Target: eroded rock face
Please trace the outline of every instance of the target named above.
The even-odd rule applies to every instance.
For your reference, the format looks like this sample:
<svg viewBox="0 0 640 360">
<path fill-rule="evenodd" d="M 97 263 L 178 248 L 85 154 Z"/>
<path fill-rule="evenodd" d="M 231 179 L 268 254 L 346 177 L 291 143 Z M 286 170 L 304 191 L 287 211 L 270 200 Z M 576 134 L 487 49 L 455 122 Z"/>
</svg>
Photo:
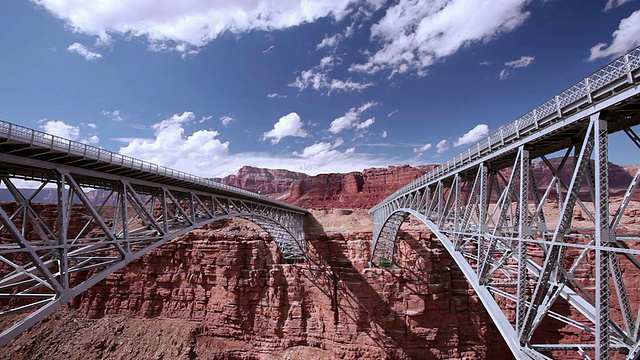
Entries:
<svg viewBox="0 0 640 360">
<path fill-rule="evenodd" d="M 224 184 L 229 185 L 247 190 L 264 195 L 276 195 L 281 194 L 289 190 L 292 184 L 297 181 L 309 178 L 307 174 L 280 169 L 268 169 L 249 166 L 243 166 L 236 175 L 231 175 L 221 179 L 215 179 Z"/>
<path fill-rule="evenodd" d="M 294 182 L 289 192 L 280 197 L 281 200 L 300 206 L 308 208 L 321 209 L 346 208 L 368 208 L 372 207 L 396 190 L 416 179 L 435 167 L 435 165 L 428 165 L 416 167 L 405 165 L 394 167 L 367 169 L 362 172 L 353 172 L 345 174 L 322 174 Z"/>
<path fill-rule="evenodd" d="M 289 358 L 293 350 L 311 358 L 360 359 L 468 359 L 504 357 L 508 350 L 484 309 L 451 259 L 437 241 L 419 232 L 404 235 L 402 269 L 367 269 L 371 233 L 317 235 L 310 240 L 311 261 L 295 264 L 280 264 L 275 245 L 257 235 L 240 236 L 204 229 L 194 231 L 144 256 L 71 301 L 68 307 L 94 320 L 76 322 L 77 333 L 104 337 L 101 355 L 109 357 L 116 332 L 96 334 L 89 332 L 107 319 L 139 321 L 134 319 L 158 319 L 157 325 L 153 322 L 145 323 L 160 342 L 166 341 L 156 327 L 168 326 L 168 321 L 185 320 L 194 326 L 184 326 L 184 334 L 166 333 L 179 344 L 180 353 L 203 359 L 254 359 Z M 38 338 L 53 354 L 56 348 L 81 340 L 71 337 L 63 343 L 34 335 L 33 331 L 46 328 L 43 323 L 0 350 L 0 356 L 22 353 L 48 355 L 40 345 L 25 346 L 25 339 Z M 89 359 L 93 349 L 79 343 L 79 352 L 86 351 Z"/>
</svg>

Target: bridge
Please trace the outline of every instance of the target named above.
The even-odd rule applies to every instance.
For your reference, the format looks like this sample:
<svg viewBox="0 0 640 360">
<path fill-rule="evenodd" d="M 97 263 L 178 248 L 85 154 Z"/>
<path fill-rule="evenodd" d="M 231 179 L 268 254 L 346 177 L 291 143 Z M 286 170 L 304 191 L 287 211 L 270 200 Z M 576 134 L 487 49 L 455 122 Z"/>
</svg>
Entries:
<svg viewBox="0 0 640 360">
<path fill-rule="evenodd" d="M 230 217 L 243 218 L 256 224 L 268 233 L 277 245 L 284 260 L 291 261 L 304 258 L 306 251 L 303 225 L 308 210 L 209 180 L 0 120 L 0 183 L 10 195 L 11 201 L 0 208 L 0 320 L 14 319 L 0 335 L 0 347 L 79 294 L 136 259 L 171 240 L 199 227 Z M 35 204 L 34 199 L 40 194 L 53 188 L 55 192 L 54 203 L 46 206 Z M 91 191 L 97 189 L 104 195 L 97 204 L 91 198 Z M 24 181 L 29 181 L 31 189 L 24 190 Z"/>
<path fill-rule="evenodd" d="M 625 132 L 632 143 L 640 147 L 640 138 L 632 128 L 640 123 L 640 48 L 636 48 L 441 165 L 388 197 L 370 210 L 375 220 L 371 263 L 388 265 L 394 261 L 394 250 L 403 221 L 410 216 L 421 220 L 449 252 L 473 288 L 516 358 L 521 359 L 577 358 L 594 359 L 625 358 L 637 360 L 640 356 L 640 287 L 638 281 L 640 266 L 640 228 L 628 219 L 629 205 L 638 187 L 640 169 L 621 195 L 614 200 L 609 185 L 609 137 L 616 132 Z M 553 175 L 551 179 L 542 179 L 536 169 L 546 167 Z"/>
</svg>

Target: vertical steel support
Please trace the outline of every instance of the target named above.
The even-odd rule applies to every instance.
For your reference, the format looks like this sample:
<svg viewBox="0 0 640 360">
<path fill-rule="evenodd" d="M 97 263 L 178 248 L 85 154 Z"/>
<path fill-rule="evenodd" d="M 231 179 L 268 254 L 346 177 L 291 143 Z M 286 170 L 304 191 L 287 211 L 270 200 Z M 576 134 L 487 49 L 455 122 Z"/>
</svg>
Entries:
<svg viewBox="0 0 640 360">
<path fill-rule="evenodd" d="M 482 268 L 479 262 L 485 255 L 485 248 L 486 246 L 484 238 L 484 234 L 488 231 L 487 216 L 489 204 L 489 199 L 487 182 L 489 179 L 488 168 L 485 162 L 480 165 L 480 193 L 477 236 L 478 243 L 477 254 L 478 263 L 476 265 L 476 271 L 479 277 Z"/>
<path fill-rule="evenodd" d="M 67 242 L 68 230 L 69 212 L 68 208 L 70 207 L 68 195 L 66 189 L 66 172 L 60 170 L 57 187 L 58 205 L 58 219 L 57 236 L 56 240 L 58 248 L 58 255 L 59 279 L 61 287 L 65 290 L 69 288 L 68 260 L 67 256 L 68 246 Z"/>
<path fill-rule="evenodd" d="M 596 285 L 595 289 L 596 321 L 596 360 L 609 360 L 610 335 L 609 330 L 610 307 L 609 260 L 610 252 L 605 248 L 609 246 L 610 239 L 609 216 L 608 158 L 608 143 L 607 122 L 600 119 L 599 113 L 590 117 L 594 127 L 595 145 L 595 192 L 596 196 L 594 200 L 596 221 L 595 255 Z"/>
<path fill-rule="evenodd" d="M 521 185 L 520 183 L 519 203 L 518 246 L 517 296 L 517 301 L 516 330 L 520 338 L 521 345 L 525 344 L 522 337 L 523 322 L 525 318 L 527 305 L 526 300 L 527 300 L 526 293 L 528 277 L 527 262 L 527 239 L 530 234 L 528 214 L 529 195 L 530 158 L 528 149 L 527 151 L 522 145 L 519 150 L 520 154 L 520 160 L 519 165 Z"/>
</svg>

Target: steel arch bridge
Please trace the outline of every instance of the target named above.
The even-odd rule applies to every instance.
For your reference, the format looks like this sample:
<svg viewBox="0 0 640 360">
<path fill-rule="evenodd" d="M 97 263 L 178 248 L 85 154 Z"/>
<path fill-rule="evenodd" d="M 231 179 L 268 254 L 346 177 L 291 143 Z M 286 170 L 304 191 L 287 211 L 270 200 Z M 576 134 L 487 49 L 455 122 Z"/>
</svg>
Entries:
<svg viewBox="0 0 640 360">
<path fill-rule="evenodd" d="M 612 202 L 609 186 L 609 135 L 623 131 L 640 148 L 640 138 L 631 127 L 640 124 L 640 48 L 636 48 L 440 166 L 397 191 L 370 210 L 374 218 L 372 264 L 393 262 L 395 244 L 401 224 L 410 215 L 422 221 L 447 249 L 474 289 L 516 358 L 523 359 L 544 359 L 568 356 L 589 359 L 607 359 L 613 356 L 637 359 L 640 355 L 640 304 L 630 300 L 630 295 L 640 296 L 640 229 L 627 226 L 628 206 L 636 192 L 640 178 L 640 169 L 636 172 L 620 201 Z M 556 328 L 559 340 L 546 339 L 540 328 Z M 553 175 L 552 179 L 540 179 L 539 167 L 547 167 Z"/>
<path fill-rule="evenodd" d="M 303 259 L 306 254 L 304 227 L 307 210 L 249 192 L 122 155 L 6 122 L 0 120 L 0 183 L 13 201 L 0 206 L 0 320 L 16 318 L 0 335 L 0 347 L 74 297 L 129 263 L 163 244 L 196 228 L 225 218 L 236 217 L 254 222 L 272 237 L 285 260 Z M 55 188 L 54 204 L 43 206 L 35 203 L 34 198 Z M 90 189 L 100 189 L 105 196 L 97 203 L 90 198 Z M 20 189 L 25 179 L 38 187 L 27 191 Z M 27 316 L 14 315 L 27 311 Z"/>
</svg>

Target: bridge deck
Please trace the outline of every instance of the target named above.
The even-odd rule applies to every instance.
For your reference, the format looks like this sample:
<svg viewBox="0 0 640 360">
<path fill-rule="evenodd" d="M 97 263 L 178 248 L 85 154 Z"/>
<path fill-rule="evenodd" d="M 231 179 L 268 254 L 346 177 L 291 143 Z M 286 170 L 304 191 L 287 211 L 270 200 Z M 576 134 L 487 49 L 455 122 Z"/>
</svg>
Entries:
<svg viewBox="0 0 640 360">
<path fill-rule="evenodd" d="M 110 151 L 4 121 L 0 120 L 0 154 L 12 155 L 12 160 L 4 165 L 4 172 L 11 171 L 13 176 L 37 180 L 41 179 L 44 175 L 40 170 L 44 162 L 50 164 L 51 168 L 61 164 L 73 168 L 76 173 L 81 174 L 91 172 L 146 181 L 151 183 L 168 185 L 210 193 L 216 193 L 267 204 L 271 204 L 297 212 L 308 213 L 306 209 L 298 207 L 245 190 L 222 184 L 214 181 Z M 95 177 L 84 177 L 82 185 L 103 188 L 103 184 Z M 27 159 L 32 159 L 41 161 L 36 165 Z M 19 167 L 14 166 L 16 162 L 20 162 Z"/>
<path fill-rule="evenodd" d="M 584 116 L 585 110 L 595 111 L 606 108 L 609 124 L 608 132 L 612 133 L 640 123 L 638 112 L 640 108 L 640 98 L 637 91 L 639 86 L 636 79 L 640 78 L 640 47 L 638 47 L 519 118 L 496 131 L 486 138 L 421 177 L 399 189 L 371 209 L 372 212 L 401 195 L 445 178 L 466 168 L 471 168 L 481 162 L 490 161 L 492 168 L 499 169 L 512 164 L 517 152 L 517 144 L 526 143 L 533 157 L 566 148 L 584 128 L 584 123 L 590 120 Z M 623 97 L 616 96 L 630 89 L 635 89 L 635 95 L 630 97 L 625 93 Z"/>
</svg>

